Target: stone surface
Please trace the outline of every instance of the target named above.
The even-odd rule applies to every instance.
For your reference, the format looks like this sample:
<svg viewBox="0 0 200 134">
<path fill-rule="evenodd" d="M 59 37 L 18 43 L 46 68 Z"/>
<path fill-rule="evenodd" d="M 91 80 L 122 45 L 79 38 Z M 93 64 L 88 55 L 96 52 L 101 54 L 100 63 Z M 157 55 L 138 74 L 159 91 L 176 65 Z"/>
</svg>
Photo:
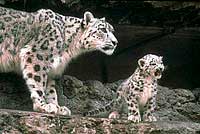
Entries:
<svg viewBox="0 0 200 134">
<path fill-rule="evenodd" d="M 178 134 L 176 133 L 185 134 L 196 134 L 200 133 L 200 124 L 198 123 L 188 122 L 166 121 L 155 122 L 149 123 L 144 123 L 146 122 L 135 124 L 126 120 L 110 120 L 103 118 L 95 118 L 75 117 L 57 116 L 49 114 L 45 114 L 33 112 L 25 112 L 13 110 L 9 110 L 1 109 L 0 112 L 0 133 L 5 134 L 16 134 L 20 133 L 27 134 L 62 134 L 60 133 L 67 134 L 69 133 L 74 134 L 128 134 L 132 134 L 136 133 L 141 134 Z"/>
</svg>

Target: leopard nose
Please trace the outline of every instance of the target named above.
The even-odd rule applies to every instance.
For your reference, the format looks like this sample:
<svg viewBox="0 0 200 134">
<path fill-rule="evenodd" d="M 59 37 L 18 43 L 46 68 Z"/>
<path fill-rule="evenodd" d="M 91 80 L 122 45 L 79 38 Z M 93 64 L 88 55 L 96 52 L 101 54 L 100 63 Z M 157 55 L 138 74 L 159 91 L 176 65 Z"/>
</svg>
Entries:
<svg viewBox="0 0 200 134">
<path fill-rule="evenodd" d="M 156 70 L 163 72 L 164 70 L 164 68 L 160 67 Z"/>
<path fill-rule="evenodd" d="M 118 43 L 117 41 L 112 41 L 112 43 L 115 47 Z"/>
</svg>

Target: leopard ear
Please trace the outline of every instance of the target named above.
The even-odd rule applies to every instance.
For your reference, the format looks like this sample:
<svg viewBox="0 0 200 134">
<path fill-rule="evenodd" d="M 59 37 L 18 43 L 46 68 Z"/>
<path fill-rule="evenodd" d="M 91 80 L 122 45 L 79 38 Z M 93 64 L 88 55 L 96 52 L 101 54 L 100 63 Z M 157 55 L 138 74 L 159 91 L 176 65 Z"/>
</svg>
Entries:
<svg viewBox="0 0 200 134">
<path fill-rule="evenodd" d="M 143 59 L 139 59 L 138 62 L 139 67 L 142 69 L 143 68 L 145 64 L 145 60 Z"/>
<path fill-rule="evenodd" d="M 105 17 L 104 17 L 99 20 L 105 21 Z"/>
<path fill-rule="evenodd" d="M 88 11 L 87 10 L 84 14 L 84 21 L 86 22 L 86 26 L 94 17 L 92 13 Z"/>
</svg>

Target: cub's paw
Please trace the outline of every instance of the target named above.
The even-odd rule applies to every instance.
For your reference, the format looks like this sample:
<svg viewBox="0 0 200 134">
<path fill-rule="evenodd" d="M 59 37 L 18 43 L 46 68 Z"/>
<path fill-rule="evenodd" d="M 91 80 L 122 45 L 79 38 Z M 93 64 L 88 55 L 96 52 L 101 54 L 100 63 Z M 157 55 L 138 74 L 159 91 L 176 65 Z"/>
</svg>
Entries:
<svg viewBox="0 0 200 134">
<path fill-rule="evenodd" d="M 59 106 L 58 113 L 56 114 L 63 115 L 71 116 L 71 112 L 67 107 L 63 106 L 61 106 L 60 108 Z"/>
<path fill-rule="evenodd" d="M 49 113 L 56 114 L 58 111 L 58 106 L 52 103 L 46 104 L 34 103 L 33 106 L 33 110 L 36 111 L 45 113 Z"/>
<path fill-rule="evenodd" d="M 149 116 L 145 115 L 144 116 L 143 118 L 145 122 L 150 122 L 157 121 L 156 117 L 153 115 L 147 115 Z"/>
<path fill-rule="evenodd" d="M 110 113 L 108 118 L 111 119 L 116 119 L 120 118 L 120 114 L 116 111 L 114 111 Z"/>
<path fill-rule="evenodd" d="M 135 123 L 137 123 L 141 121 L 141 117 L 140 116 L 130 115 L 128 116 L 128 120 L 133 121 Z"/>
<path fill-rule="evenodd" d="M 48 104 L 46 104 L 42 106 L 43 112 L 47 113 L 56 114 L 58 113 L 58 108 L 59 108 L 56 104 L 50 103 Z"/>
</svg>

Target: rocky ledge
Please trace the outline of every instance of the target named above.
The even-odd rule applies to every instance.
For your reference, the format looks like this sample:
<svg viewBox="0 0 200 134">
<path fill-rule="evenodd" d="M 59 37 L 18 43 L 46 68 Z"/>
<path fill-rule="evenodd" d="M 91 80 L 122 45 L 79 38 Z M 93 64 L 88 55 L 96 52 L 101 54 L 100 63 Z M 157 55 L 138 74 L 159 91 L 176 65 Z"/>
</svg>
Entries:
<svg viewBox="0 0 200 134">
<path fill-rule="evenodd" d="M 126 120 L 109 120 L 105 118 L 89 118 L 74 116 L 75 117 L 58 116 L 33 112 L 25 112 L 13 110 L 9 110 L 1 109 L 0 112 L 0 133 L 7 134 L 16 134 L 20 133 L 27 134 L 57 134 L 61 133 L 70 134 L 68 133 L 75 134 L 104 134 L 102 133 L 109 134 L 132 134 L 136 133 L 141 134 L 178 134 L 176 133 L 185 134 L 200 134 L 200 124 L 198 123 L 189 122 L 167 121 L 163 121 L 148 123 L 138 123 L 136 124 Z"/>
<path fill-rule="evenodd" d="M 61 80 L 57 80 L 57 86 L 59 98 L 59 103 L 68 107 L 72 110 L 73 117 L 62 116 L 32 112 L 25 112 L 28 111 L 32 111 L 32 103 L 29 96 L 30 96 L 23 80 L 19 77 L 12 77 L 5 75 L 7 76 L 1 76 L 5 79 L 0 79 L 0 129 L 0 133 L 6 134 L 25 133 L 53 133 L 75 133 L 79 134 L 108 133 L 146 133 L 157 134 L 155 133 L 174 134 L 180 133 L 183 134 L 200 134 L 200 100 L 199 96 L 200 92 L 200 88 L 192 89 L 176 89 L 159 86 L 158 89 L 156 117 L 159 117 L 157 122 L 147 123 L 143 122 L 136 124 L 126 120 L 127 119 L 113 120 L 109 120 L 106 118 L 91 118 L 78 116 L 82 113 L 89 110 L 100 107 L 112 100 L 112 96 L 116 93 L 116 89 L 122 81 L 118 81 L 113 83 L 102 84 L 101 82 L 92 80 L 88 81 L 81 81 L 74 77 L 65 75 Z M 12 109 L 14 110 L 7 110 Z"/>
</svg>

